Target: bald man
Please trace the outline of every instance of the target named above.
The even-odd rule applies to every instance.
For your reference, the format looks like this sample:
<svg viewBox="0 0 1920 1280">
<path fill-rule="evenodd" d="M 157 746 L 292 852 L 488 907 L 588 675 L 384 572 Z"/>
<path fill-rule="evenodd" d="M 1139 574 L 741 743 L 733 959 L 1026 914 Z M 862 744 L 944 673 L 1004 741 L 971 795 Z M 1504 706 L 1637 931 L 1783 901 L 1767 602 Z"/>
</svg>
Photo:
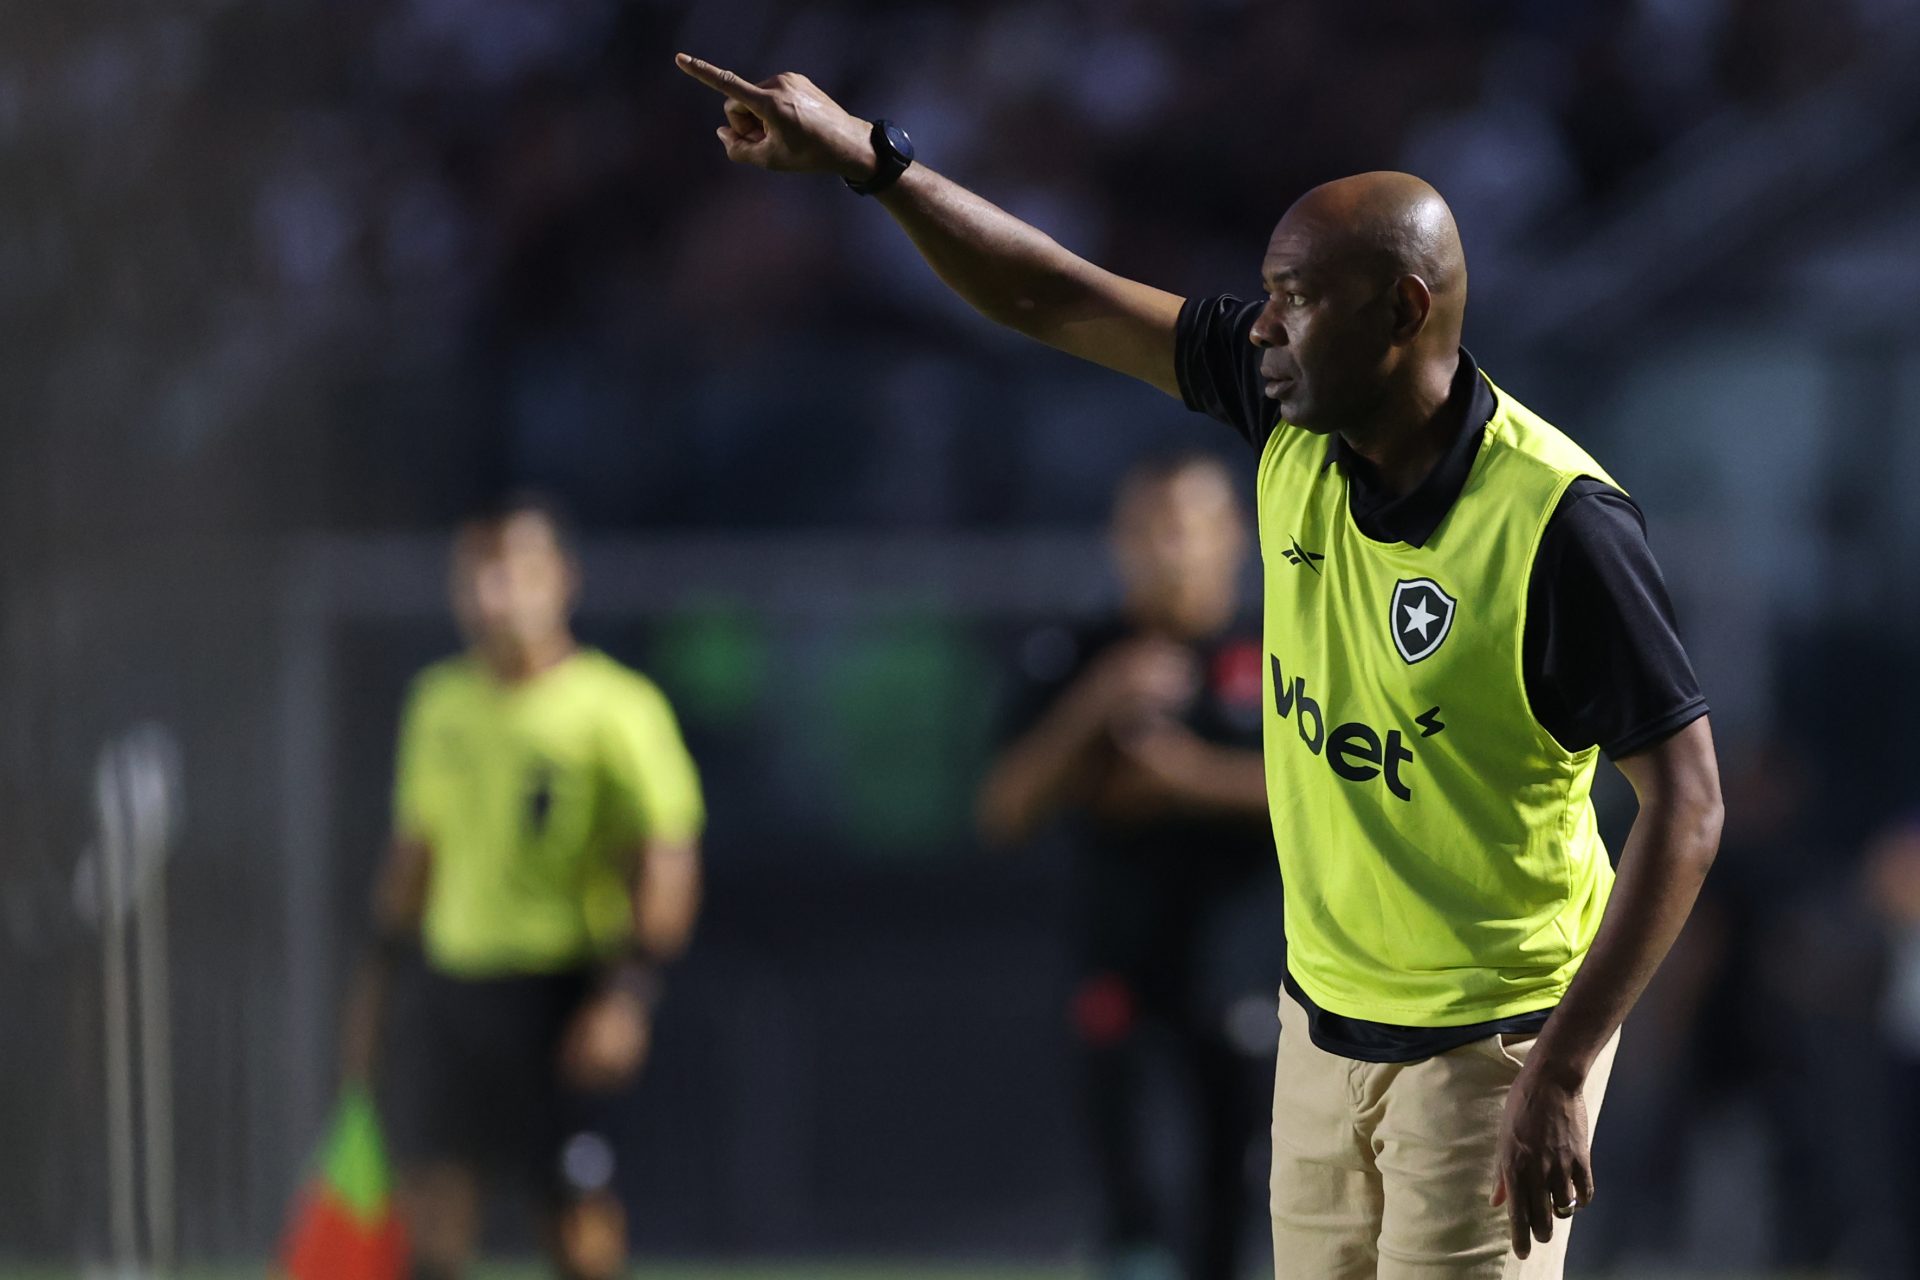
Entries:
<svg viewBox="0 0 1920 1280">
<path fill-rule="evenodd" d="M 1708 718 L 1637 509 L 1597 461 L 1490 381 L 1460 345 L 1468 276 L 1453 218 L 1439 194 L 1408 174 L 1365 173 L 1308 191 L 1279 219 L 1259 268 L 1265 297 L 1188 299 L 1109 273 L 918 162 L 898 125 L 854 118 L 802 75 L 758 82 L 681 54 L 679 69 L 726 97 L 719 138 L 730 160 L 767 169 L 836 174 L 892 214 L 940 278 L 985 316 L 1063 351 L 1137 378 L 1236 428 L 1258 452 L 1258 527 L 1264 566 L 1264 770 L 1284 889 L 1288 974 L 1281 999 L 1270 1200 L 1278 1277 L 1559 1277 L 1571 1217 L 1597 1194 L 1589 1141 L 1623 1022 L 1682 927 L 1717 848 L 1722 806 Z M 1603 751 L 1634 787 L 1640 810 L 1614 871 L 1598 835 L 1589 791 Z"/>
</svg>

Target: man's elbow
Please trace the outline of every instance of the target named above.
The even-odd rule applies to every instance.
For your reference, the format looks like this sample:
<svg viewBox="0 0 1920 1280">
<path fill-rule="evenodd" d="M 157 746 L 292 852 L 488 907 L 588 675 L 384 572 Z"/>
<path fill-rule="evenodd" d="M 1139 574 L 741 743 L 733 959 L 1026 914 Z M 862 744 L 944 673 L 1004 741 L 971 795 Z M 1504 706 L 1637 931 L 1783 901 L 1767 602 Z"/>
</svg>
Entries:
<svg viewBox="0 0 1920 1280">
<path fill-rule="evenodd" d="M 1641 800 L 1641 819 L 1650 840 L 1641 842 L 1679 872 L 1689 870 L 1703 878 L 1715 859 L 1725 819 L 1719 772 L 1707 719 L 1702 717 L 1646 752 L 1627 757 L 1619 763 Z"/>
<path fill-rule="evenodd" d="M 1724 808 L 1716 797 L 1710 805 L 1704 806 L 1695 818 L 1695 860 L 1700 874 L 1704 876 L 1717 858 L 1724 819 Z"/>
<path fill-rule="evenodd" d="M 1677 857 L 1704 879 L 1717 856 L 1724 823 L 1724 805 L 1717 776 L 1710 775 L 1675 799 L 1671 827 L 1679 838 L 1670 842 Z"/>
<path fill-rule="evenodd" d="M 1029 339 L 1054 347 L 1062 345 L 1058 334 L 1060 323 L 1056 315 L 1032 295 L 1023 294 L 1003 299 L 971 301 L 974 309 L 985 319 Z"/>
</svg>

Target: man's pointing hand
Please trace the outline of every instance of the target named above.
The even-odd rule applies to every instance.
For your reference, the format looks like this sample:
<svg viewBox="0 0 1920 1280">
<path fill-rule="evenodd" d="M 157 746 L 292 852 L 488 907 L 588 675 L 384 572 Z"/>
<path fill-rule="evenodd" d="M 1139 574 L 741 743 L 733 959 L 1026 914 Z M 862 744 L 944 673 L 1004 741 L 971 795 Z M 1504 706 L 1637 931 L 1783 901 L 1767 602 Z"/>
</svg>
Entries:
<svg viewBox="0 0 1920 1280">
<path fill-rule="evenodd" d="M 848 113 L 803 75 L 786 72 L 754 85 L 733 72 L 681 52 L 674 61 L 682 72 L 726 97 L 726 123 L 716 130 L 730 160 L 774 171 L 829 172 L 857 181 L 871 177 L 877 164 L 870 140 L 871 124 Z"/>
</svg>

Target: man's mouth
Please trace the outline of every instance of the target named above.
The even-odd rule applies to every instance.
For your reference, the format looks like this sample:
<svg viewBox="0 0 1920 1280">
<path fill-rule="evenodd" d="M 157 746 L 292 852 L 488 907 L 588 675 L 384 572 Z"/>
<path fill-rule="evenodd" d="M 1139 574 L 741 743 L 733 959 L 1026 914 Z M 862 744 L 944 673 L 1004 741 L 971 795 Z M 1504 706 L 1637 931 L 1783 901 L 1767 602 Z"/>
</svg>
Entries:
<svg viewBox="0 0 1920 1280">
<path fill-rule="evenodd" d="M 1266 376 L 1264 380 L 1264 395 L 1270 399 L 1278 399 L 1293 385 L 1294 379 L 1289 375 L 1277 376 Z"/>
</svg>

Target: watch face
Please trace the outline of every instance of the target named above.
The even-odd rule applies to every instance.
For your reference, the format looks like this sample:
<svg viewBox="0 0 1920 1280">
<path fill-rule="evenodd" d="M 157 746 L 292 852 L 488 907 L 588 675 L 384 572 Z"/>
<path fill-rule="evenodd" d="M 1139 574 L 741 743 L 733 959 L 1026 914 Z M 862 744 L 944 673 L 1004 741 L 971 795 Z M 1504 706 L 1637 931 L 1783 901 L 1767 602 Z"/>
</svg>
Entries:
<svg viewBox="0 0 1920 1280">
<path fill-rule="evenodd" d="M 915 154 L 912 142 L 906 132 L 896 124 L 888 123 L 884 128 L 889 145 L 903 160 L 912 160 Z"/>
</svg>

